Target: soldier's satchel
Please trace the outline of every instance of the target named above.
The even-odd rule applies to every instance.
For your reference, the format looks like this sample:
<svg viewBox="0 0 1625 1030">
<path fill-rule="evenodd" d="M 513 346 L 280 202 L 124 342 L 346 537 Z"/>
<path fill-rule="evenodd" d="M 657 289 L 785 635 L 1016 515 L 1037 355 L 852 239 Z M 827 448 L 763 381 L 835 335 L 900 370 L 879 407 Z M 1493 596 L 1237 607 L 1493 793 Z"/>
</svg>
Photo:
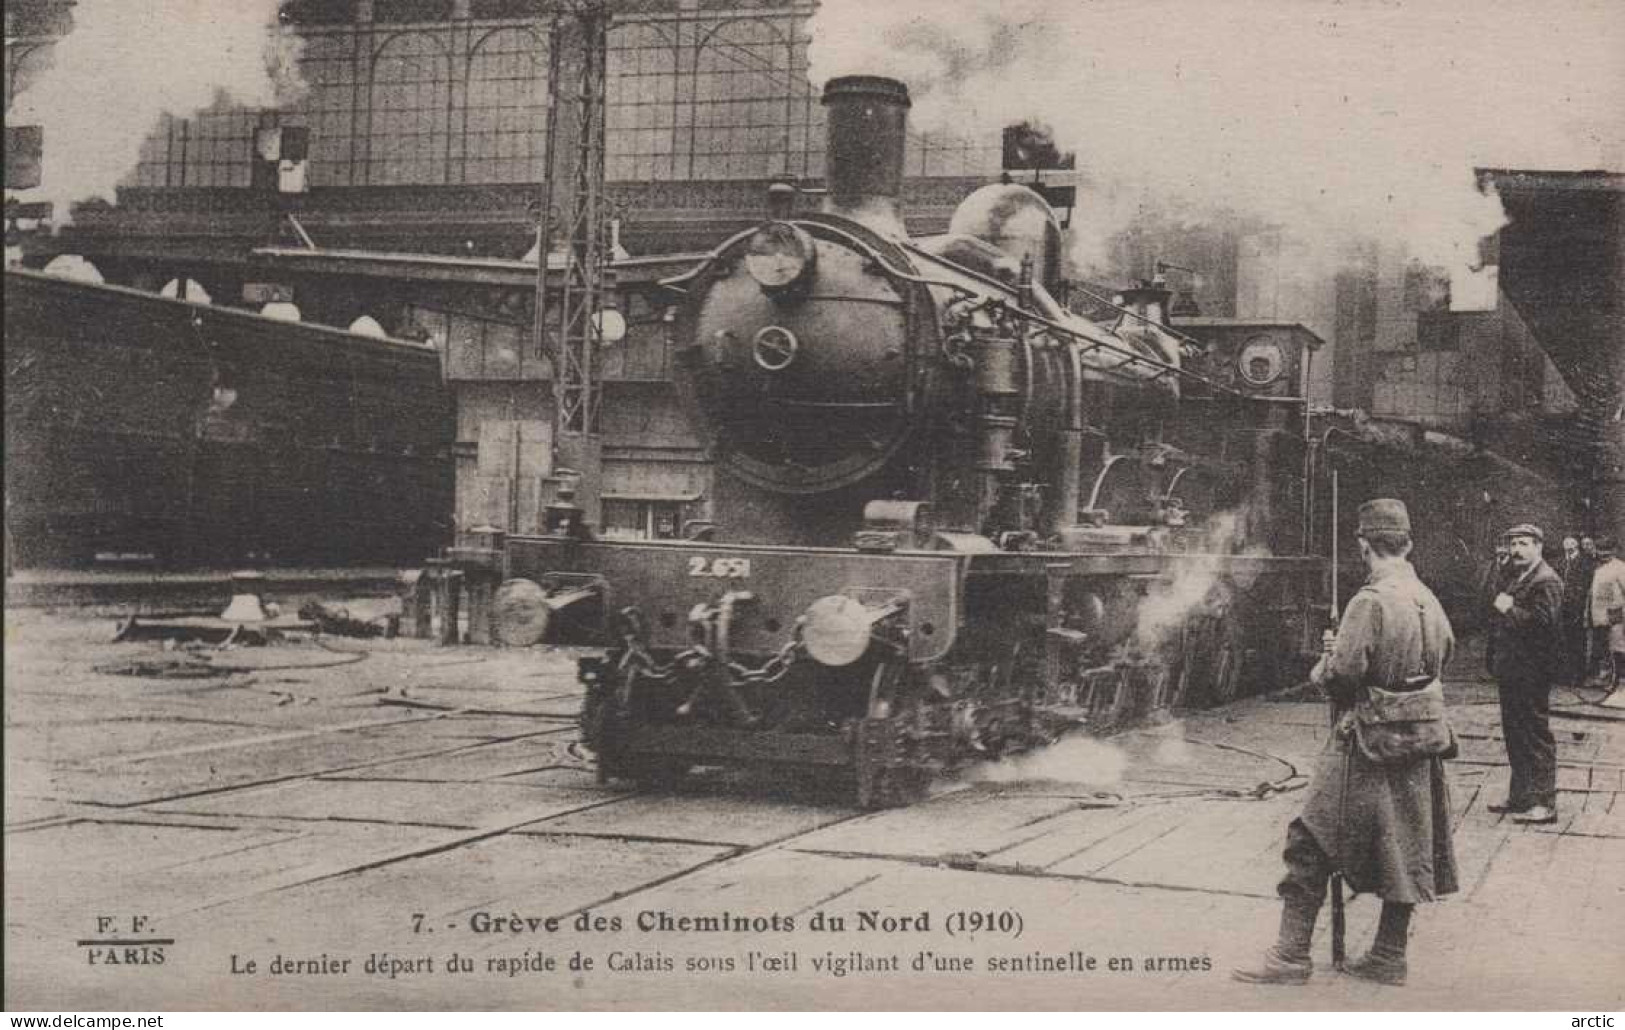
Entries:
<svg viewBox="0 0 1625 1030">
<path fill-rule="evenodd" d="M 1367 685 L 1365 697 L 1354 708 L 1354 734 L 1361 752 L 1374 763 L 1393 766 L 1410 764 L 1431 757 L 1454 758 L 1460 751 L 1448 720 L 1442 682 L 1435 673 L 1425 671 L 1421 675 L 1409 678 L 1393 689 Z M 1421 619 L 1424 662 L 1430 651 L 1425 613 L 1418 604 L 1418 612 Z"/>
<path fill-rule="evenodd" d="M 1459 751 L 1454 734 L 1447 717 L 1442 682 L 1434 676 L 1419 676 L 1406 681 L 1399 690 L 1368 686 L 1365 698 L 1355 706 L 1354 732 L 1359 747 L 1368 759 L 1380 765 L 1405 765 L 1430 757 L 1453 758 Z"/>
</svg>

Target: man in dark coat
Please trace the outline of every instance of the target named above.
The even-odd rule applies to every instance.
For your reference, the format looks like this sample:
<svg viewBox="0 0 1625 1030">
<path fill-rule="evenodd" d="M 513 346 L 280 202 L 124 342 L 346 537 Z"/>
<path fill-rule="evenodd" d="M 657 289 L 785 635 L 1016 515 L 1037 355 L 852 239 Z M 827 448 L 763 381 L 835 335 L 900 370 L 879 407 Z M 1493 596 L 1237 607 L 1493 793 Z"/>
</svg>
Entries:
<svg viewBox="0 0 1625 1030">
<path fill-rule="evenodd" d="M 1572 535 L 1563 538 L 1561 555 L 1554 567 L 1563 584 L 1562 627 L 1563 666 L 1560 681 L 1577 686 L 1583 685 L 1586 673 L 1587 636 L 1591 628 L 1587 624 L 1587 606 L 1596 565 L 1593 559 L 1582 552 L 1578 538 Z"/>
<path fill-rule="evenodd" d="M 1494 659 L 1491 671 L 1498 683 L 1502 730 L 1512 774 L 1507 799 L 1487 807 L 1494 813 L 1512 813 L 1514 822 L 1540 824 L 1556 822 L 1556 746 L 1549 724 L 1549 698 L 1554 679 L 1562 664 L 1562 631 L 1563 583 L 1555 571 L 1542 559 L 1543 530 L 1532 524 L 1519 524 L 1503 535 L 1510 551 L 1514 577 L 1491 603 L 1490 630 Z"/>
<path fill-rule="evenodd" d="M 1289 825 L 1283 856 L 1287 870 L 1277 889 L 1284 902 L 1278 940 L 1257 968 L 1234 971 L 1235 978 L 1254 983 L 1303 984 L 1314 969 L 1309 952 L 1315 922 L 1333 870 L 1341 871 L 1355 891 L 1376 894 L 1384 903 L 1372 950 L 1346 965 L 1344 971 L 1361 978 L 1398 986 L 1406 980 L 1408 927 L 1413 906 L 1457 891 L 1458 879 L 1452 838 L 1449 794 L 1441 759 L 1423 757 L 1402 765 L 1378 764 L 1367 757 L 1354 740 L 1352 710 L 1370 685 L 1394 689 L 1417 676 L 1440 676 L 1454 651 L 1454 635 L 1440 603 L 1410 565 L 1410 520 L 1403 502 L 1383 498 L 1363 504 L 1359 512 L 1359 548 L 1370 574 L 1366 584 L 1348 603 L 1332 650 L 1310 676 L 1328 691 L 1335 728 L 1319 757 L 1302 814 Z"/>
</svg>

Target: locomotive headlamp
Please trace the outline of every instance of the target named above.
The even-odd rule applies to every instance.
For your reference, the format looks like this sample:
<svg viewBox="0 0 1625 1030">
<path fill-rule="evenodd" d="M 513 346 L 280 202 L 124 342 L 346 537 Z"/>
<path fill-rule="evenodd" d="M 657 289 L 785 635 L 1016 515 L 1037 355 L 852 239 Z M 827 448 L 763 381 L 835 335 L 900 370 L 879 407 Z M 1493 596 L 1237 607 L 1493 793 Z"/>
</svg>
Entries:
<svg viewBox="0 0 1625 1030">
<path fill-rule="evenodd" d="M 809 281 L 816 267 L 816 250 L 813 240 L 804 230 L 785 222 L 769 222 L 757 229 L 747 242 L 744 261 L 747 271 L 763 290 L 771 294 L 788 291 Z"/>
</svg>

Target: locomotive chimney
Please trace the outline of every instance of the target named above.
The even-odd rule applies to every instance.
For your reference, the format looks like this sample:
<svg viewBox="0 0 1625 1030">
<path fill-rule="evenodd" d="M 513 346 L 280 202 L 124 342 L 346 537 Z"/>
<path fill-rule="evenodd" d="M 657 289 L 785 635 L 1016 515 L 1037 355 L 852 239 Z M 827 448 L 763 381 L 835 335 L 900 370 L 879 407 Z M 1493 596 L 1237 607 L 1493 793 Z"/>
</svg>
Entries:
<svg viewBox="0 0 1625 1030">
<path fill-rule="evenodd" d="M 906 234 L 899 211 L 908 107 L 912 106 L 906 85 L 897 80 L 875 76 L 844 76 L 827 81 L 822 102 L 828 108 L 826 173 L 828 188 L 823 211 L 852 218 L 885 235 L 900 236 Z"/>
</svg>

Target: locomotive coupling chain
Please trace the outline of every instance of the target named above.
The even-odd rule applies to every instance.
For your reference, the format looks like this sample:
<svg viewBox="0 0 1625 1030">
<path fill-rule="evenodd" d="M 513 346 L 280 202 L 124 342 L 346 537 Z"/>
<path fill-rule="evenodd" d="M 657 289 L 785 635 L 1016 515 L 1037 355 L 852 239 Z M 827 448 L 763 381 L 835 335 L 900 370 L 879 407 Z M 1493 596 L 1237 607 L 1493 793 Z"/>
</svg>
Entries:
<svg viewBox="0 0 1625 1030">
<path fill-rule="evenodd" d="M 616 670 L 623 682 L 633 677 L 656 682 L 668 682 L 676 678 L 680 670 L 702 663 L 710 657 L 703 647 L 692 647 L 677 654 L 667 663 L 658 662 L 648 651 L 644 644 L 646 632 L 642 614 L 635 606 L 629 606 L 619 611 L 620 633 L 623 648 L 616 664 Z"/>
<path fill-rule="evenodd" d="M 658 682 L 668 681 L 674 677 L 681 662 L 687 652 L 679 655 L 670 663 L 658 663 L 644 646 L 645 629 L 641 614 L 636 607 L 629 606 L 619 612 L 623 649 L 616 663 L 616 670 L 624 683 L 631 675 Z"/>
<path fill-rule="evenodd" d="M 624 674 L 629 671 L 635 672 L 639 679 L 655 682 L 670 682 L 678 678 L 680 672 L 693 669 L 716 662 L 716 656 L 703 646 L 693 646 L 675 655 L 671 662 L 659 663 L 634 639 L 628 638 L 617 668 Z M 799 640 L 791 640 L 759 668 L 752 669 L 736 661 L 721 663 L 728 673 L 730 682 L 736 684 L 772 684 L 782 679 L 802 653 L 804 647 Z"/>
<path fill-rule="evenodd" d="M 695 644 L 675 655 L 670 662 L 660 663 L 646 649 L 641 638 L 641 621 L 633 609 L 623 614 L 626 627 L 622 634 L 623 651 L 617 663 L 617 670 L 624 679 L 629 672 L 641 679 L 654 682 L 672 682 L 683 672 L 693 670 L 718 661 L 715 653 L 702 645 Z M 805 651 L 799 625 L 796 632 L 781 648 L 760 667 L 753 669 L 731 659 L 723 663 L 731 684 L 771 684 L 780 681 Z"/>
<path fill-rule="evenodd" d="M 780 681 L 805 650 L 799 632 L 772 657 L 767 660 L 760 668 L 751 669 L 733 661 L 727 663 L 728 671 L 733 682 L 740 684 L 771 684 Z"/>
<path fill-rule="evenodd" d="M 679 669 L 701 655 L 699 649 L 689 649 L 679 654 L 669 663 L 657 662 L 633 635 L 623 637 L 625 648 L 617 664 L 617 669 L 624 676 L 628 673 L 634 673 L 641 679 L 657 682 L 668 682 L 675 678 Z"/>
</svg>

